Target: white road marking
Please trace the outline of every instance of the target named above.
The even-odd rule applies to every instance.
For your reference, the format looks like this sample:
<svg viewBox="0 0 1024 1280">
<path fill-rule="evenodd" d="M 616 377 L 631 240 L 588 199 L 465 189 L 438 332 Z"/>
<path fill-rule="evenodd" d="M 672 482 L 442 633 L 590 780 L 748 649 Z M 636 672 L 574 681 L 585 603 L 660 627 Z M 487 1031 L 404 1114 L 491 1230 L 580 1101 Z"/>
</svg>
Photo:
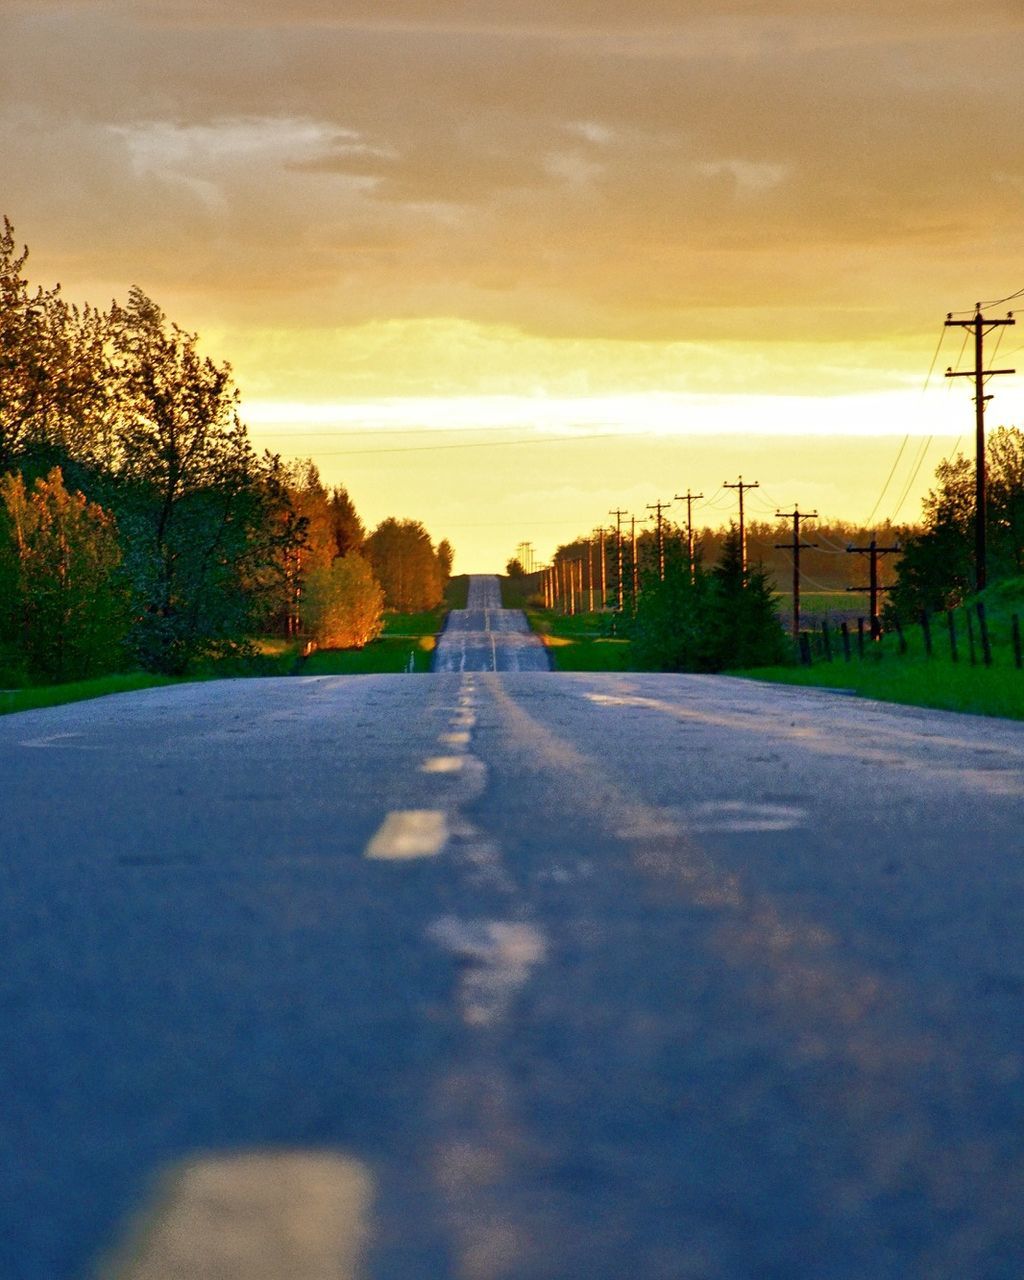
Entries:
<svg viewBox="0 0 1024 1280">
<path fill-rule="evenodd" d="M 765 803 L 752 803 L 737 800 L 733 801 L 708 802 L 696 805 L 687 824 L 692 832 L 763 832 L 791 830 L 806 823 L 809 815 L 805 809 L 788 805 Z"/>
<path fill-rule="evenodd" d="M 356 1280 L 367 1239 L 373 1181 L 363 1166 L 355 1161 L 324 1153 L 254 1153 L 206 1158 L 190 1163 L 165 1182 L 159 1201 L 143 1214 L 135 1238 L 120 1248 L 101 1275 L 124 1280 Z"/>
<path fill-rule="evenodd" d="M 19 746 L 27 748 L 39 749 L 59 747 L 80 750 L 100 750 L 100 747 L 93 745 L 84 745 L 70 740 L 85 737 L 81 732 L 63 732 L 20 741 Z"/>
<path fill-rule="evenodd" d="M 463 973 L 460 991 L 464 1021 L 469 1025 L 488 1026 L 503 1018 L 515 994 L 529 979 L 531 969 L 545 958 L 547 944 L 541 931 L 532 925 L 502 921 L 464 921 L 447 915 L 432 922 L 427 931 L 430 938 L 440 946 L 468 963 Z"/>
<path fill-rule="evenodd" d="M 452 718 L 450 722 L 453 728 L 471 728 L 475 726 L 477 721 L 475 713 L 471 711 L 465 710 L 457 713 Z"/>
<path fill-rule="evenodd" d="M 452 746 L 467 745 L 471 739 L 470 733 L 466 731 L 456 731 L 439 734 L 439 741 Z"/>
<path fill-rule="evenodd" d="M 436 856 L 448 839 L 448 821 L 444 812 L 433 810 L 404 810 L 389 813 L 374 836 L 367 845 L 364 856 L 369 859 L 380 860 L 405 860 Z"/>
<path fill-rule="evenodd" d="M 437 756 L 427 758 L 421 766 L 421 772 L 446 774 L 459 772 L 463 767 L 465 756 Z"/>
</svg>

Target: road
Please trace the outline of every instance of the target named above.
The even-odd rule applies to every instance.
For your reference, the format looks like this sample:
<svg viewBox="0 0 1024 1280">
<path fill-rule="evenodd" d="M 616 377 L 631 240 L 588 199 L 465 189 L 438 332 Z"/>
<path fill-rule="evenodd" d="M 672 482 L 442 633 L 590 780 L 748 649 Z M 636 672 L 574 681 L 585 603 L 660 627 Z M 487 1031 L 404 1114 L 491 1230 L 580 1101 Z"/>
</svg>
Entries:
<svg viewBox="0 0 1024 1280">
<path fill-rule="evenodd" d="M 474 574 L 470 579 L 467 609 L 450 611 L 435 654 L 434 668 L 436 672 L 472 671 L 548 671 L 550 667 L 546 651 L 538 638 L 530 629 L 522 611 L 502 608 L 498 577 Z"/>
<path fill-rule="evenodd" d="M 180 1280 L 622 1280 L 1018 1280 L 1024 1272 L 1024 826 L 1024 726 L 713 677 L 465 672 L 202 683 L 0 718 L 3 788 L 0 993 L 3 1021 L 0 1133 L 0 1274 L 9 1280 L 102 1276 Z"/>
</svg>

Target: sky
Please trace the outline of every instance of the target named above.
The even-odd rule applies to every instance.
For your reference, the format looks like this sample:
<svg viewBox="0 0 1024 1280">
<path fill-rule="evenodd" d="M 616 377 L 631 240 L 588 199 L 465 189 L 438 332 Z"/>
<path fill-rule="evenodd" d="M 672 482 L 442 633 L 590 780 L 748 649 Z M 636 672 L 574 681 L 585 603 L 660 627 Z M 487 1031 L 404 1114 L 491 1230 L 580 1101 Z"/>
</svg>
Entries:
<svg viewBox="0 0 1024 1280">
<path fill-rule="evenodd" d="M 541 558 L 618 507 L 637 511 L 690 489 L 707 497 L 698 517 L 718 525 L 732 512 L 724 480 L 759 479 L 758 516 L 795 505 L 839 519 L 914 519 L 941 456 L 972 441 L 971 383 L 942 376 L 947 366 L 971 368 L 972 353 L 942 320 L 985 300 L 1002 317 L 1024 284 L 1024 135 L 1018 101 L 1024 9 L 1018 0 L 901 0 L 774 0 L 203 0 L 0 0 L 0 208 L 31 248 L 30 278 L 99 304 L 139 286 L 235 371 L 254 442 L 288 455 L 313 456 L 327 482 L 345 484 L 369 525 L 391 514 L 414 518 L 455 545 L 457 571 L 497 571 L 525 539 Z M 992 379 L 989 425 L 1024 424 L 1024 378 Z M 1024 326 L 1003 329 L 996 365 L 1024 368 Z"/>
</svg>

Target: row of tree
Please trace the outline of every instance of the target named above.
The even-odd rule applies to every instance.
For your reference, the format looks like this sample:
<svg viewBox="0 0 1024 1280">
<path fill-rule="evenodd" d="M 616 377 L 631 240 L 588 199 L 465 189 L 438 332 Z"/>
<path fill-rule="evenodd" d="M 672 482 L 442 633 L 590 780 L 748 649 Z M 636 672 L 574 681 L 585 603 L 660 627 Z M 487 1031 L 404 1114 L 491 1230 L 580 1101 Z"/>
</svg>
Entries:
<svg viewBox="0 0 1024 1280">
<path fill-rule="evenodd" d="M 178 327 L 139 289 L 106 310 L 73 306 L 55 289 L 33 288 L 25 277 L 27 250 L 19 250 L 7 219 L 0 234 L 0 681 L 68 679 L 135 667 L 180 674 L 198 660 L 250 651 L 252 636 L 269 633 L 302 634 L 321 644 L 361 645 L 380 631 L 382 609 L 419 610 L 439 605 L 453 556 L 447 542 L 436 548 L 418 522 L 387 519 L 368 536 L 345 489 L 327 490 L 311 462 L 289 465 L 271 453 L 256 454 L 238 413 L 239 396 L 229 366 L 202 355 L 197 336 Z"/>
</svg>

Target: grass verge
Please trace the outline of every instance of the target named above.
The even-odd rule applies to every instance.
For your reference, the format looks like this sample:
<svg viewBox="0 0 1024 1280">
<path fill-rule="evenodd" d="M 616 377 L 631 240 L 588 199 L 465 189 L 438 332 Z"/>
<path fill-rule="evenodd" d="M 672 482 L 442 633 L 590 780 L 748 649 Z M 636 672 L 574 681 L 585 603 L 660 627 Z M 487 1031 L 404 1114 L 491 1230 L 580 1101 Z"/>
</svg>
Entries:
<svg viewBox="0 0 1024 1280">
<path fill-rule="evenodd" d="M 559 671 L 626 671 L 634 669 L 631 659 L 631 647 L 629 641 L 608 634 L 611 615 L 598 613 L 567 616 L 545 610 L 527 608 L 526 613 L 532 629 L 538 634 L 548 651 L 555 669 Z"/>
<path fill-rule="evenodd" d="M 794 666 L 752 669 L 727 674 L 801 686 L 848 689 L 860 695 L 896 703 L 1024 720 L 1024 671 L 1016 669 L 1010 635 L 1010 614 L 1019 607 L 1020 598 L 1003 585 L 985 593 L 991 637 L 992 666 L 984 666 L 976 613 L 971 615 L 975 660 L 972 665 L 967 609 L 957 610 L 955 617 L 959 662 L 952 661 L 946 617 L 940 616 L 932 620 L 933 655 L 927 655 L 922 627 L 914 626 L 905 628 L 906 654 L 899 653 L 898 638 L 889 632 L 878 645 L 868 642 L 865 658 L 860 658 L 854 641 L 852 661 L 846 662 L 838 633 L 832 632 L 833 662 L 818 659 L 812 667 Z"/>
<path fill-rule="evenodd" d="M 0 715 L 91 699 L 116 693 L 131 692 L 147 688 L 180 683 L 178 678 L 153 675 L 142 672 L 98 677 L 93 679 L 47 686 L 36 686 L 0 692 Z"/>
</svg>

